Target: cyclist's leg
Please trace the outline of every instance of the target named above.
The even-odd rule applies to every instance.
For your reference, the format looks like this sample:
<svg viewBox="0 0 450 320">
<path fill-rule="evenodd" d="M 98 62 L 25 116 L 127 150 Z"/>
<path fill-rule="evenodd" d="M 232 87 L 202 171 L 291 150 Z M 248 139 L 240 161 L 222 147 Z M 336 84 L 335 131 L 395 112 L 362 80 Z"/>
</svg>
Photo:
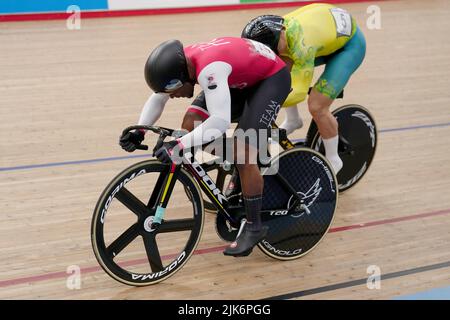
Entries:
<svg viewBox="0 0 450 320">
<path fill-rule="evenodd" d="M 192 103 L 187 109 L 183 119 L 182 125 L 182 129 L 186 130 L 190 132 L 203 122 L 209 118 L 209 113 L 207 107 L 205 96 L 202 90 L 196 97 Z M 214 145 L 212 145 L 205 151 L 212 150 L 210 153 L 218 156 L 222 156 L 222 151 L 218 144 L 220 139 L 216 140 L 218 141 L 213 141 Z M 193 147 L 192 154 L 195 154 L 195 151 Z M 206 145 L 202 147 L 206 148 Z"/>
<path fill-rule="evenodd" d="M 202 90 L 196 97 L 185 113 L 182 124 L 182 128 L 190 132 L 197 126 L 209 117 L 209 113 L 207 108 L 205 96 Z M 227 141 L 225 133 L 222 138 L 219 138 L 203 146 L 204 152 L 217 156 L 214 160 L 215 164 L 221 164 L 224 160 L 233 161 L 232 157 L 228 158 L 228 156 L 232 154 L 232 146 L 227 144 Z M 232 122 L 238 122 L 245 104 L 246 90 L 230 89 L 231 101 L 231 114 Z M 228 185 L 225 189 L 224 194 L 228 197 L 240 193 L 240 185 L 239 176 L 236 168 L 234 168 Z M 207 159 L 197 158 L 201 163 L 204 160 L 211 161 L 210 157 L 203 153 Z M 220 182 L 216 181 L 218 187 L 222 190 L 224 186 L 224 182 Z M 191 154 L 195 155 L 198 147 L 191 149 Z M 228 174 L 219 169 L 218 174 Z M 210 167 L 213 171 L 217 169 L 217 167 Z"/>
<path fill-rule="evenodd" d="M 188 109 L 185 115 L 182 128 L 191 131 L 199 124 L 204 121 L 209 117 L 204 93 L 202 90 Z M 247 90 L 230 89 L 231 101 L 231 118 L 232 122 L 238 122 L 242 114 L 246 102 Z M 232 153 L 227 142 L 225 133 L 223 137 L 216 140 L 206 145 L 204 151 L 219 157 L 217 161 L 221 162 L 225 160 L 232 162 L 232 158 L 229 159 L 226 157 Z M 228 197 L 232 195 L 240 193 L 240 183 L 237 170 L 235 169 L 230 180 L 228 185 L 225 189 L 224 194 Z"/>
<path fill-rule="evenodd" d="M 302 128 L 303 126 L 303 121 L 299 113 L 297 105 L 294 105 L 290 106 L 282 107 L 285 112 L 285 119 L 281 125 L 278 127 L 285 129 L 288 135 L 298 129 Z"/>
<path fill-rule="evenodd" d="M 290 106 L 285 106 L 282 108 L 285 113 L 285 119 L 279 127 L 285 129 L 287 135 L 291 134 L 294 131 L 303 127 L 303 121 L 301 117 L 298 109 L 298 105 L 292 105 Z M 316 57 L 314 63 L 315 67 L 326 64 L 328 56 L 323 56 L 321 57 Z"/>
<path fill-rule="evenodd" d="M 209 117 L 209 113 L 207 109 L 205 97 L 202 90 L 197 96 L 192 103 L 188 108 L 184 116 L 182 124 L 182 128 L 190 132 L 197 126 L 204 121 Z"/>
<path fill-rule="evenodd" d="M 191 105 L 187 109 L 185 114 L 183 118 L 181 128 L 189 132 L 193 131 L 197 126 L 203 122 L 209 117 L 209 113 L 207 109 L 206 104 L 205 96 L 202 90 L 195 98 Z M 198 147 L 192 147 L 190 151 L 194 156 Z M 193 159 L 190 160 L 193 161 Z"/>
<path fill-rule="evenodd" d="M 265 236 L 267 229 L 262 227 L 260 213 L 262 203 L 263 181 L 258 164 L 258 152 L 259 148 L 267 148 L 267 133 L 277 116 L 281 106 L 289 93 L 291 81 L 289 72 L 287 68 L 283 68 L 279 72 L 262 82 L 252 89 L 248 97 L 246 105 L 234 136 L 236 137 L 236 155 L 237 159 L 236 164 L 241 179 L 241 183 L 244 202 L 248 222 L 243 231 L 235 241 L 224 252 L 225 254 L 238 256 L 248 254 L 254 246 Z M 264 130 L 263 134 L 260 137 L 260 130 Z"/>
<path fill-rule="evenodd" d="M 328 58 L 325 70 L 315 85 L 308 98 L 308 104 L 309 110 L 315 121 L 324 143 L 326 157 L 331 163 L 336 173 L 342 168 L 342 161 L 338 155 L 337 151 L 339 138 L 338 137 L 338 125 L 336 120 L 332 115 L 329 108 L 333 101 L 343 89 L 354 72 L 361 64 L 365 55 L 366 44 L 364 36 L 358 27 L 357 31 L 350 41 L 341 49 Z"/>
<path fill-rule="evenodd" d="M 299 105 L 293 105 L 289 106 L 284 106 L 283 109 L 285 113 L 285 118 L 283 122 L 279 127 L 284 129 L 286 130 L 286 134 L 290 134 L 296 130 L 302 128 L 303 126 L 303 121 L 299 113 L 298 106 Z M 321 65 L 326 64 L 327 58 L 328 57 L 317 57 L 314 62 L 314 64 L 316 67 Z"/>
<path fill-rule="evenodd" d="M 196 97 L 192 103 L 188 108 L 183 119 L 182 128 L 191 131 L 198 125 L 209 117 L 209 113 L 207 107 L 205 96 L 202 90 Z M 242 113 L 242 107 L 245 102 L 247 91 L 244 90 L 230 89 L 231 101 L 231 116 L 232 122 L 238 122 L 239 119 Z"/>
</svg>

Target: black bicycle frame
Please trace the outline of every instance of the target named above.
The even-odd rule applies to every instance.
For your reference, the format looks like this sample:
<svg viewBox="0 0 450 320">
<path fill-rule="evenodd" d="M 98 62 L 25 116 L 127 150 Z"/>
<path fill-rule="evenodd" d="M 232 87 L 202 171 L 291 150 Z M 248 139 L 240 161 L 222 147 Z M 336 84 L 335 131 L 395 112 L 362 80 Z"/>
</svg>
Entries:
<svg viewBox="0 0 450 320">
<path fill-rule="evenodd" d="M 195 159 L 189 151 L 183 157 L 183 164 L 185 168 L 189 171 L 199 184 L 203 191 L 216 207 L 218 210 L 219 214 L 223 214 L 227 220 L 234 225 L 238 225 L 240 223 L 233 216 L 229 214 L 228 210 L 229 206 L 227 198 L 223 194 L 221 190 L 216 186 L 214 182 L 204 170 L 202 166 Z M 191 157 L 193 160 L 191 163 Z"/>
<path fill-rule="evenodd" d="M 183 158 L 184 167 L 192 174 L 199 184 L 201 188 L 218 210 L 219 214 L 223 214 L 230 223 L 237 226 L 239 223 L 228 211 L 229 206 L 227 198 L 222 193 L 200 164 L 194 158 L 191 153 L 187 153 Z M 295 190 L 284 177 L 277 173 L 276 176 L 278 181 L 281 185 L 284 188 L 293 195 L 294 201 L 288 210 L 289 211 L 293 210 L 302 200 Z M 274 210 L 267 210 L 268 213 Z M 191 163 L 190 159 L 194 159 Z"/>
<path fill-rule="evenodd" d="M 239 225 L 239 221 L 229 213 L 229 207 L 228 200 L 205 171 L 201 164 L 198 163 L 190 152 L 186 152 L 183 156 L 183 166 L 187 169 L 198 183 L 203 191 L 216 207 L 218 209 L 218 213 L 223 215 L 233 225 Z M 152 206 L 157 205 L 164 210 L 170 197 L 178 174 L 180 165 L 175 165 L 173 162 L 168 169 L 167 175 L 160 175 L 156 184 L 155 188 L 158 192 L 154 192 L 148 202 L 147 206 Z M 173 134 L 174 130 L 161 127 L 145 126 L 139 125 L 129 127 L 124 130 L 123 134 L 134 129 L 146 129 L 160 134 L 158 143 L 163 141 L 166 136 Z M 288 138 L 284 129 L 279 129 L 275 123 L 271 127 L 279 130 L 279 143 L 285 151 L 296 147 Z M 281 185 L 293 194 L 295 200 L 289 211 L 297 205 L 301 200 L 291 185 L 281 176 L 277 173 L 277 177 Z M 141 146 L 141 149 L 147 149 L 147 146 Z M 161 223 L 158 220 L 157 224 Z"/>
</svg>

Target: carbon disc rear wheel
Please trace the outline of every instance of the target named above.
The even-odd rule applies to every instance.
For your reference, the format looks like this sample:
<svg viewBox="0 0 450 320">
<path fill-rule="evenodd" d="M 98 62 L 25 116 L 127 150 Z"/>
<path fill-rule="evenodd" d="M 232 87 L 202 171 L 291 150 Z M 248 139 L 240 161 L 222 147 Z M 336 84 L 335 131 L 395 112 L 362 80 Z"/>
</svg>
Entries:
<svg viewBox="0 0 450 320">
<path fill-rule="evenodd" d="M 378 138 L 377 130 L 374 118 L 367 109 L 359 105 L 345 105 L 332 112 L 338 121 L 340 142 L 339 140 L 338 152 L 343 162 L 343 167 L 337 175 L 339 186 L 339 191 L 342 192 L 354 186 L 365 174 L 370 166 L 375 155 Z M 307 143 L 311 148 L 325 155 L 323 143 L 316 125 L 313 121 L 308 132 Z"/>
<path fill-rule="evenodd" d="M 332 223 L 337 205 L 338 197 L 337 180 L 328 161 L 319 153 L 309 148 L 297 147 L 282 153 L 272 160 L 272 166 L 263 170 L 264 178 L 264 190 L 262 212 L 262 222 L 269 227 L 268 234 L 258 245 L 261 250 L 270 257 L 282 260 L 290 260 L 298 258 L 310 252 L 324 237 Z M 290 188 L 286 187 L 288 183 Z"/>
</svg>

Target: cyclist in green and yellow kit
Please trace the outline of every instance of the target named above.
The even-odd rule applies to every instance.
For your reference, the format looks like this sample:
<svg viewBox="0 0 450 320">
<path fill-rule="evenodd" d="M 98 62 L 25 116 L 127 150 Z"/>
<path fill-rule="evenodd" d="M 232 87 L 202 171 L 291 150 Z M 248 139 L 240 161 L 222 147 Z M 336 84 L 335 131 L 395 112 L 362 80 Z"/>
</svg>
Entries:
<svg viewBox="0 0 450 320">
<path fill-rule="evenodd" d="M 366 45 L 364 36 L 351 15 L 345 10 L 329 4 L 320 3 L 304 6 L 284 16 L 267 15 L 259 16 L 247 24 L 242 33 L 242 37 L 258 41 L 267 45 L 281 57 L 290 66 L 292 82 L 292 90 L 282 107 L 286 110 L 286 120 L 280 125 L 289 134 L 303 125 L 295 105 L 306 99 L 312 80 L 315 66 L 325 64 L 325 70 L 309 94 L 308 103 L 309 110 L 317 125 L 324 144 L 326 156 L 337 174 L 342 167 L 343 163 L 338 154 L 338 125 L 336 120 L 330 112 L 330 106 L 335 98 L 340 94 L 351 76 L 364 60 Z"/>
</svg>

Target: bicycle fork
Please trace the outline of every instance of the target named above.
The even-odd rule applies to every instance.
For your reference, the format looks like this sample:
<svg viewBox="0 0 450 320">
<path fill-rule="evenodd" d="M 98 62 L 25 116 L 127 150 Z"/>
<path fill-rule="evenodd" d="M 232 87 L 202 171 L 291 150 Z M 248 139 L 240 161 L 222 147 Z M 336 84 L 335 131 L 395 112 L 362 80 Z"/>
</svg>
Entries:
<svg viewBox="0 0 450 320">
<path fill-rule="evenodd" d="M 177 166 L 174 162 L 170 166 L 170 170 L 167 176 L 160 176 L 157 182 L 157 187 L 161 186 L 160 192 L 158 194 L 158 198 L 156 203 L 158 203 L 153 221 L 151 227 L 153 229 L 157 228 L 160 225 L 164 218 L 165 210 L 174 187 L 179 170 L 180 166 Z"/>
</svg>

